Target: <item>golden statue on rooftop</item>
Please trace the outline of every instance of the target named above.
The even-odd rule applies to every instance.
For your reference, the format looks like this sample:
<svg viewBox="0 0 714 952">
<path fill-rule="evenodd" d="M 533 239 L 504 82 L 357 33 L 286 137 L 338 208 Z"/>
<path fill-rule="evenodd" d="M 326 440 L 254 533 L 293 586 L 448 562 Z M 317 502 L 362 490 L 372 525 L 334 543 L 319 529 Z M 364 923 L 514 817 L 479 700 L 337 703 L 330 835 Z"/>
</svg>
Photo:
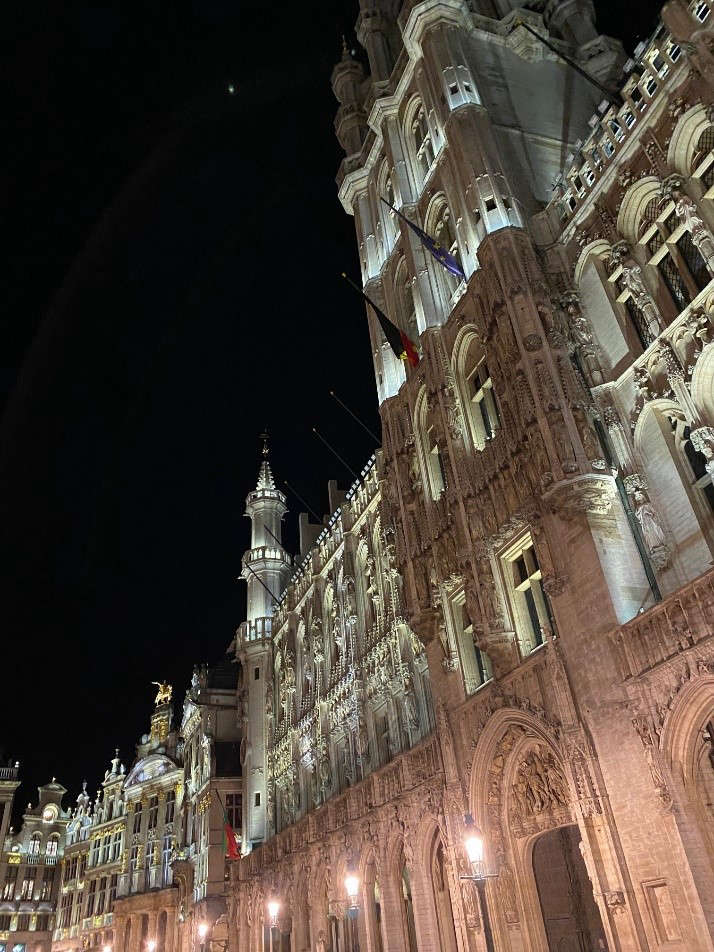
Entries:
<svg viewBox="0 0 714 952">
<path fill-rule="evenodd" d="M 151 683 L 157 686 L 158 690 L 155 699 L 155 704 L 157 707 L 171 702 L 172 696 L 172 685 L 166 682 L 160 682 L 152 681 Z"/>
</svg>

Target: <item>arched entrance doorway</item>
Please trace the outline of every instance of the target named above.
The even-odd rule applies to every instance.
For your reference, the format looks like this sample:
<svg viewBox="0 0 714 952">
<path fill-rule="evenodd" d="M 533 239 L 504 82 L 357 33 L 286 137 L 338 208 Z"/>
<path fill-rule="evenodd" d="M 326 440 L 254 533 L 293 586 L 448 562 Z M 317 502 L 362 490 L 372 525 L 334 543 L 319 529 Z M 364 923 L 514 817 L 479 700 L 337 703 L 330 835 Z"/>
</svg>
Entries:
<svg viewBox="0 0 714 952">
<path fill-rule="evenodd" d="M 592 888 L 580 850 L 580 834 L 577 825 L 568 825 L 543 833 L 534 843 L 532 856 L 533 868 L 549 952 L 603 952 L 608 948 L 598 908 L 593 897 Z"/>
</svg>

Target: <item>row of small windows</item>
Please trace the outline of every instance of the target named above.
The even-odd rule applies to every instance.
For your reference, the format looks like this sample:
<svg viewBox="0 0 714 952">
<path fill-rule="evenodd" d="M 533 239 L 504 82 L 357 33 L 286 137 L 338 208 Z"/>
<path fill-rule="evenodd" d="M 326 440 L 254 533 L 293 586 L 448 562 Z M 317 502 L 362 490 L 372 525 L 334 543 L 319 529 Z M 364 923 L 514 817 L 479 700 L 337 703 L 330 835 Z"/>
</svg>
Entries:
<svg viewBox="0 0 714 952">
<path fill-rule="evenodd" d="M 501 556 L 500 563 L 501 575 L 514 624 L 520 656 L 525 657 L 538 648 L 553 635 L 555 628 L 551 606 L 547 595 L 542 586 L 542 574 L 531 535 L 522 538 Z M 452 617 L 455 628 L 466 694 L 472 694 L 493 677 L 492 663 L 487 653 L 480 649 L 476 643 L 475 630 L 467 609 L 464 594 L 455 595 L 452 607 Z"/>
<path fill-rule="evenodd" d="M 39 856 L 41 847 L 42 837 L 42 833 L 34 833 L 31 837 L 28 846 L 28 855 Z M 59 834 L 51 834 L 47 842 L 45 853 L 46 856 L 52 857 L 57 855 L 59 842 Z"/>
<path fill-rule="evenodd" d="M 49 930 L 49 914 L 41 914 L 35 916 L 34 928 L 32 924 L 32 917 L 28 914 L 18 914 L 13 924 L 11 914 L 0 914 L 0 932 L 14 931 L 19 932 L 35 931 L 37 932 Z M 0 952 L 25 952 L 25 943 L 18 943 L 10 945 L 0 942 Z"/>
<path fill-rule="evenodd" d="M 34 866 L 29 866 L 25 868 L 19 894 L 19 898 L 23 900 L 30 900 L 37 899 L 42 901 L 50 900 L 54 878 L 54 866 L 44 866 L 42 878 L 39 878 L 37 872 L 40 867 Z M 18 865 L 7 866 L 5 878 L 2 889 L 2 900 L 11 901 L 18 897 L 18 891 L 17 887 L 19 869 Z"/>
</svg>

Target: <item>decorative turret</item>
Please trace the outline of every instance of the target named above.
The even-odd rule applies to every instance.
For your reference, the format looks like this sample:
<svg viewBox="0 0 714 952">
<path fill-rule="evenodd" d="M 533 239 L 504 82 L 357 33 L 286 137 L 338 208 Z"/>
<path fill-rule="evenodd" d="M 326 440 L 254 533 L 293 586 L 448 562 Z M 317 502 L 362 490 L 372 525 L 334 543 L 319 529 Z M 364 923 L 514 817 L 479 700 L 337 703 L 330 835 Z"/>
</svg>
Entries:
<svg viewBox="0 0 714 952">
<path fill-rule="evenodd" d="M 367 52 L 372 80 L 376 84 L 386 82 L 389 78 L 396 58 L 394 50 L 398 49 L 399 39 L 394 0 L 360 0 L 360 12 L 356 26 L 356 30 L 359 41 Z"/>
<path fill-rule="evenodd" d="M 343 49 L 341 61 L 333 68 L 331 80 L 334 95 L 340 103 L 335 120 L 335 129 L 338 140 L 347 155 L 352 155 L 359 152 L 367 132 L 366 117 L 363 107 L 362 85 L 364 80 L 364 72 L 361 64 L 353 58 L 343 37 Z"/>
<path fill-rule="evenodd" d="M 240 698 L 244 741 L 241 752 L 245 794 L 243 800 L 243 852 L 249 852 L 254 844 L 263 840 L 266 833 L 266 703 L 269 695 L 272 701 L 271 624 L 273 610 L 278 597 L 286 586 L 293 562 L 281 544 L 282 519 L 287 511 L 286 496 L 276 488 L 269 460 L 268 436 L 264 432 L 262 454 L 256 488 L 247 495 L 246 514 L 251 520 L 251 547 L 243 556 L 242 576 L 247 582 L 247 614 L 236 635 L 237 652 L 244 671 L 243 689 Z"/>
<path fill-rule="evenodd" d="M 287 582 L 291 561 L 282 546 L 281 537 L 282 519 L 287 511 L 286 496 L 276 488 L 269 460 L 268 436 L 264 433 L 260 438 L 264 441 L 256 488 L 246 498 L 246 514 L 251 520 L 251 548 L 244 554 L 242 576 L 247 581 L 247 622 L 250 640 L 269 636 L 269 621 L 275 601 Z"/>
</svg>

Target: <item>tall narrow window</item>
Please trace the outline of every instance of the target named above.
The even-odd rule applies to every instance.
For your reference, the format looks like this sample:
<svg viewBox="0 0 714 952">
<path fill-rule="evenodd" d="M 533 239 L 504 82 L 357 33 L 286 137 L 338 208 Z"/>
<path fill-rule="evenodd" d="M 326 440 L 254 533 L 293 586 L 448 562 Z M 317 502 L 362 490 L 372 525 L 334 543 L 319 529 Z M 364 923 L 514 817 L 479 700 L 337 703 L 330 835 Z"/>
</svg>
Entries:
<svg viewBox="0 0 714 952">
<path fill-rule="evenodd" d="M 176 795 L 175 790 L 169 790 L 166 795 L 165 816 L 165 823 L 169 824 L 174 822 Z"/>
<path fill-rule="evenodd" d="M 35 879 L 37 868 L 36 866 L 31 866 L 26 868 L 22 885 L 20 898 L 23 900 L 32 900 L 34 895 Z"/>
<path fill-rule="evenodd" d="M 100 864 L 101 850 L 101 840 L 98 836 L 93 840 L 92 845 L 91 864 L 94 868 Z"/>
<path fill-rule="evenodd" d="M 90 880 L 88 885 L 85 915 L 88 918 L 94 915 L 97 889 L 97 880 L 95 879 Z"/>
<path fill-rule="evenodd" d="M 161 879 L 162 888 L 170 885 L 172 880 L 171 860 L 172 854 L 172 838 L 171 834 L 167 834 L 163 837 L 162 846 Z"/>
<path fill-rule="evenodd" d="M 107 908 L 107 912 L 112 912 L 116 899 L 118 880 L 118 874 L 112 874 L 110 881 Z"/>
<path fill-rule="evenodd" d="M 429 454 L 428 460 L 432 485 L 432 489 L 434 498 L 439 498 L 445 490 L 447 483 L 445 470 L 442 456 L 434 434 L 434 428 L 430 427 L 427 434 L 428 438 Z"/>
<path fill-rule="evenodd" d="M 469 381 L 469 388 L 474 412 L 480 420 L 486 441 L 494 438 L 500 421 L 493 391 L 492 379 L 484 360 L 474 370 Z"/>
<path fill-rule="evenodd" d="M 148 822 L 148 829 L 155 829 L 158 822 L 158 796 L 154 795 L 149 799 Z"/>
<path fill-rule="evenodd" d="M 461 265 L 461 257 L 452 214 L 448 204 L 444 203 L 434 226 L 434 236 L 438 245 L 446 251 Z M 439 265 L 439 273 L 447 283 L 448 288 L 452 292 L 456 289 L 460 282 L 459 278 Z"/>
<path fill-rule="evenodd" d="M 4 881 L 2 897 L 5 900 L 13 900 L 15 895 L 15 891 L 19 867 L 16 865 L 9 865 L 6 870 L 5 883 Z"/>
<path fill-rule="evenodd" d="M 472 622 L 466 609 L 465 601 L 457 601 L 454 607 L 454 620 L 459 629 L 459 649 L 466 693 L 471 694 L 492 678 L 492 666 L 488 655 L 477 647 L 474 640 L 474 630 Z"/>
<path fill-rule="evenodd" d="M 134 814 L 133 827 L 133 833 L 137 834 L 141 831 L 142 817 L 142 805 L 140 801 L 138 801 L 135 806 Z"/>
<path fill-rule="evenodd" d="M 424 106 L 420 104 L 414 114 L 411 126 L 412 140 L 416 159 L 423 178 L 426 177 L 434 161 L 435 155 L 428 123 Z"/>
<path fill-rule="evenodd" d="M 553 627 L 550 607 L 547 596 L 543 590 L 541 582 L 542 576 L 532 541 L 529 537 L 510 550 L 504 557 L 505 579 L 510 596 L 520 648 L 524 656 L 543 643 L 547 634 L 551 632 Z"/>
<path fill-rule="evenodd" d="M 40 851 L 41 835 L 40 833 L 34 833 L 32 836 L 28 845 L 28 854 L 33 856 L 38 855 Z"/>
<path fill-rule="evenodd" d="M 51 897 L 53 880 L 54 876 L 54 871 L 53 867 L 46 866 L 43 872 L 43 876 L 40 893 L 39 897 L 41 901 L 48 901 Z"/>
</svg>

